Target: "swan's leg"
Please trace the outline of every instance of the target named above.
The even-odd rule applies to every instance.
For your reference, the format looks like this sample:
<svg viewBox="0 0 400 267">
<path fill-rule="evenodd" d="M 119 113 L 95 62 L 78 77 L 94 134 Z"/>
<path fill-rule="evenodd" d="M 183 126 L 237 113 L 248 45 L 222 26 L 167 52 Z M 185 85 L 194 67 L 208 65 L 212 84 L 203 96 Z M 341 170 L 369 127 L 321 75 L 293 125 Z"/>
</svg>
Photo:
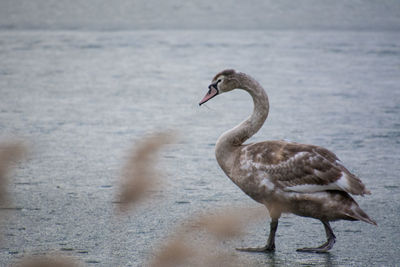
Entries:
<svg viewBox="0 0 400 267">
<path fill-rule="evenodd" d="M 252 252 L 270 252 L 275 250 L 275 234 L 277 230 L 278 224 L 278 219 L 272 219 L 270 225 L 270 232 L 267 243 L 266 245 L 262 247 L 250 248 L 235 248 L 239 251 Z"/>
<path fill-rule="evenodd" d="M 327 238 L 327 242 L 320 246 L 315 248 L 305 248 L 297 249 L 297 251 L 302 252 L 307 252 L 322 253 L 326 252 L 332 248 L 335 243 L 336 239 L 336 237 L 333 232 L 330 226 L 329 222 L 325 221 L 327 222 L 322 221 L 323 224 L 325 228 Z"/>
</svg>

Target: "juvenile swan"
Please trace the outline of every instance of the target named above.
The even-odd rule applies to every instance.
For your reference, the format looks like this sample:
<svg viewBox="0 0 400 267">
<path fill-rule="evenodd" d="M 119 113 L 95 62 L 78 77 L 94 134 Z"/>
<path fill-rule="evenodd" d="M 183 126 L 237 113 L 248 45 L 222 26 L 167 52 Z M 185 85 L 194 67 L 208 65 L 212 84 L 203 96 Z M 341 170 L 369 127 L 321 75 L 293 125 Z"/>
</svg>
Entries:
<svg viewBox="0 0 400 267">
<path fill-rule="evenodd" d="M 246 90 L 253 98 L 254 108 L 252 115 L 237 126 L 221 135 L 216 144 L 215 152 L 218 163 L 228 177 L 251 198 L 267 207 L 271 217 L 269 237 L 265 246 L 257 248 L 237 248 L 241 251 L 266 252 L 275 250 L 275 235 L 278 225 L 278 221 L 282 213 L 292 213 L 300 216 L 314 218 L 320 220 L 324 226 L 327 238 L 327 242 L 318 247 L 312 248 L 301 248 L 296 251 L 309 252 L 326 252 L 332 248 L 336 238 L 328 222 L 339 220 L 362 221 L 376 225 L 349 194 L 358 195 L 370 194 L 360 179 L 345 168 L 335 154 L 325 148 L 313 145 L 302 144 L 283 141 L 266 141 L 258 143 L 242 144 L 256 133 L 263 125 L 268 115 L 269 105 L 267 94 L 258 82 L 248 75 L 228 69 L 219 73 L 214 77 L 207 93 L 199 105 L 222 93 L 228 92 L 236 88 Z"/>
</svg>

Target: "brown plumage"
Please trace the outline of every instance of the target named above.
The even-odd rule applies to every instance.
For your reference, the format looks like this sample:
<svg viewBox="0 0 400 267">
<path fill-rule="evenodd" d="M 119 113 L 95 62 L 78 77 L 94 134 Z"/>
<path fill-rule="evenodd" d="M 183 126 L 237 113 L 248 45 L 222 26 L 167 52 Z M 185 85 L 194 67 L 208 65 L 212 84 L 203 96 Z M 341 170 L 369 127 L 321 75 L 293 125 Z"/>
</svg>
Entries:
<svg viewBox="0 0 400 267">
<path fill-rule="evenodd" d="M 359 195 L 370 194 L 360 179 L 346 169 L 340 162 L 336 155 L 328 150 L 318 146 L 293 143 L 282 141 L 268 141 L 244 146 L 240 155 L 240 160 L 247 160 L 259 165 L 259 170 L 263 170 L 270 175 L 270 179 L 274 184 L 284 190 L 305 192 L 314 191 L 321 191 L 319 186 L 325 186 L 327 190 L 341 190 L 352 194 Z M 303 190 L 298 188 L 291 190 L 290 188 L 296 186 L 301 186 L 305 186 Z M 344 179 L 344 186 L 338 183 L 341 178 Z"/>
<path fill-rule="evenodd" d="M 227 176 L 250 197 L 266 206 L 271 216 L 271 227 L 267 245 L 261 248 L 254 248 L 240 249 L 247 251 L 273 251 L 275 247 L 275 234 L 281 214 L 285 212 L 291 213 L 301 216 L 319 219 L 324 225 L 328 241 L 320 247 L 314 248 L 303 248 L 298 251 L 317 252 L 324 252 L 332 248 L 336 238 L 328 222 L 338 220 L 359 220 L 376 225 L 374 221 L 363 211 L 349 194 L 359 195 L 370 194 L 359 178 L 353 174 L 345 167 L 334 153 L 322 147 L 283 141 L 268 141 L 251 144 L 242 144 L 261 128 L 267 118 L 269 110 L 269 103 L 267 95 L 259 83 L 247 74 L 237 72 L 233 70 L 224 70 L 214 77 L 209 91 L 199 104 L 203 104 L 215 96 L 232 90 L 236 88 L 245 90 L 252 96 L 254 104 L 254 111 L 250 117 L 234 128 L 221 135 L 217 142 L 215 151 L 218 163 Z"/>
</svg>

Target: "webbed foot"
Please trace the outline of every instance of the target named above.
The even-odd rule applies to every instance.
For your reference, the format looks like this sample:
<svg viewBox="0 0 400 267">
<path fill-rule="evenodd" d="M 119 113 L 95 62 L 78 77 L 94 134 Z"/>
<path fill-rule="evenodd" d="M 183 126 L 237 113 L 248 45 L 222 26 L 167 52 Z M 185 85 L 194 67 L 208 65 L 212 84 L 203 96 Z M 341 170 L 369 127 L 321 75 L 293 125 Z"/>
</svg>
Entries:
<svg viewBox="0 0 400 267">
<path fill-rule="evenodd" d="M 325 253 L 329 251 L 333 246 L 335 243 L 335 238 L 330 238 L 327 242 L 322 245 L 318 247 L 312 248 L 307 248 L 307 247 L 298 249 L 295 251 L 302 252 L 319 253 Z"/>
</svg>

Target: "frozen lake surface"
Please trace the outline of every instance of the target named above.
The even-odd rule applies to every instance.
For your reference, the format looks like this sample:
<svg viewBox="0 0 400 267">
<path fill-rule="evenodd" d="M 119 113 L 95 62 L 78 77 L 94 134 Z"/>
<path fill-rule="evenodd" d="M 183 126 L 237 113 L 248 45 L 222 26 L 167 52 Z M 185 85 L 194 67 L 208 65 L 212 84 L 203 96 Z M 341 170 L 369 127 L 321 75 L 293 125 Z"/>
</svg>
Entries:
<svg viewBox="0 0 400 267">
<path fill-rule="evenodd" d="M 284 139 L 323 146 L 336 153 L 349 169 L 358 175 L 372 192 L 370 196 L 355 198 L 363 209 L 378 223 L 378 227 L 359 222 L 336 222 L 332 224 L 338 240 L 331 252 L 326 254 L 306 254 L 294 252 L 299 247 L 316 245 L 324 242 L 325 236 L 321 222 L 285 214 L 281 219 L 277 234 L 277 251 L 273 254 L 252 254 L 235 252 L 234 247 L 265 244 L 269 224 L 268 220 L 251 227 L 243 237 L 223 244 L 234 257 L 256 266 L 397 266 L 400 261 L 400 180 L 400 36 L 399 32 L 305 31 L 148 31 L 117 32 L 2 31 L 0 35 L 0 134 L 3 139 L 16 136 L 31 143 L 31 159 L 17 168 L 9 186 L 13 209 L 0 211 L 9 218 L 2 222 L 2 235 L 0 245 L 0 265 L 5 266 L 26 255 L 60 252 L 75 257 L 86 266 L 142 266 L 150 259 L 161 242 L 191 214 L 227 205 L 259 205 L 242 193 L 220 170 L 214 156 L 214 145 L 219 135 L 247 117 L 252 110 L 252 101 L 245 92 L 238 91 L 215 98 L 203 107 L 198 106 L 214 74 L 227 67 L 251 74 L 265 87 L 270 99 L 270 113 L 266 124 L 250 141 Z M 176 129 L 181 134 L 178 143 L 170 146 L 162 153 L 160 165 L 165 173 L 165 186 L 155 193 L 154 198 L 125 217 L 116 219 L 114 212 L 118 177 L 128 151 L 135 142 L 147 134 L 164 129 Z"/>
</svg>

